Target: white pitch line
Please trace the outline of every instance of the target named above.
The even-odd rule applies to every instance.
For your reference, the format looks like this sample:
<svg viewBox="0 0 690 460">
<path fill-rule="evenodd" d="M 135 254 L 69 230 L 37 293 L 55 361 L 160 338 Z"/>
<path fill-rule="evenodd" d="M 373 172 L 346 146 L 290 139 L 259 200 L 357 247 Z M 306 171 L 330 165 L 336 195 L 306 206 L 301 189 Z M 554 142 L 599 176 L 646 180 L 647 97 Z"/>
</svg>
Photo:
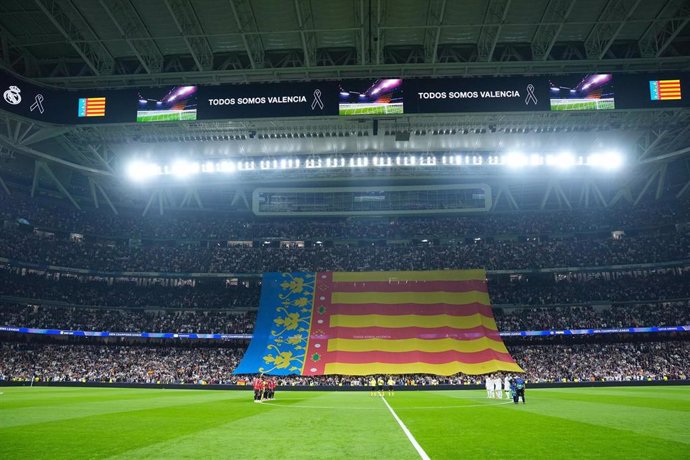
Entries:
<svg viewBox="0 0 690 460">
<path fill-rule="evenodd" d="M 423 460 L 430 460 L 430 458 L 416 440 L 409 430 L 391 407 L 386 400 L 384 396 L 380 396 L 386 406 L 405 434 L 417 452 Z"/>
</svg>

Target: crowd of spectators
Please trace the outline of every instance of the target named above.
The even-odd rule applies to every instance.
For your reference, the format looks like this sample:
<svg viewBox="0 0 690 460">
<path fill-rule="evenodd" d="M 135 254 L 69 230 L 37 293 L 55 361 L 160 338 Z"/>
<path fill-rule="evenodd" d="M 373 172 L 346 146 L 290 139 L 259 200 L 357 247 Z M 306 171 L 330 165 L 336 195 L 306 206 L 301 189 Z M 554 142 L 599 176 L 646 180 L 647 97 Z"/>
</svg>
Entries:
<svg viewBox="0 0 690 460">
<path fill-rule="evenodd" d="M 0 304 L 0 325 L 49 329 L 129 332 L 213 333 L 248 334 L 253 333 L 256 316 L 256 311 L 242 313 L 230 310 L 181 310 L 157 309 L 157 310 L 46 306 L 15 304 Z"/>
<path fill-rule="evenodd" d="M 473 216 L 421 218 L 344 218 L 272 219 L 209 211 L 183 212 L 147 217 L 124 210 L 118 215 L 102 211 L 78 211 L 65 206 L 16 196 L 0 198 L 0 256 L 23 262 L 112 272 L 245 273 L 312 271 L 419 270 L 477 268 L 513 270 L 552 267 L 589 267 L 690 260 L 690 235 L 670 228 L 689 221 L 690 207 L 679 202 L 641 208 L 594 211 L 489 214 Z M 123 332 L 253 333 L 256 309 L 260 288 L 257 283 L 232 285 L 223 280 L 187 282 L 174 286 L 108 279 L 53 278 L 1 269 L 0 292 L 6 302 L 0 305 L 0 325 Z M 688 272 L 635 274 L 587 279 L 526 278 L 522 280 L 495 279 L 489 285 L 500 331 L 590 328 L 615 328 L 690 324 L 690 301 L 690 289 Z M 0 341 L 0 380 L 18 380 L 214 384 L 242 382 L 242 377 L 231 375 L 244 351 L 244 345 L 232 347 L 227 343 L 211 346 L 195 342 L 137 345 L 39 343 Z M 690 363 L 690 341 L 537 344 L 527 341 L 509 347 L 531 382 L 548 381 L 635 380 L 688 378 Z M 326 376 L 281 378 L 282 385 L 367 385 L 361 377 Z M 427 376 L 399 376 L 398 383 L 420 385 L 481 383 L 483 377 L 459 375 L 449 377 Z M 228 246 L 227 241 L 264 240 L 326 240 L 326 244 L 306 247 Z M 36 299 L 36 303 L 7 303 L 8 296 Z M 617 239 L 606 232 L 625 230 L 630 235 Z M 56 232 L 52 236 L 34 228 Z M 635 236 L 635 229 L 648 229 Z M 70 232 L 86 235 L 72 238 Z"/>
<path fill-rule="evenodd" d="M 657 342 L 626 343 L 555 345 L 510 346 L 511 354 L 525 371 L 527 380 L 531 382 L 590 381 L 616 381 L 682 379 L 690 378 L 690 341 L 661 341 Z"/>
<path fill-rule="evenodd" d="M 690 301 L 663 302 L 651 304 L 629 304 L 606 306 L 575 306 L 503 309 L 494 309 L 494 314 L 499 331 L 543 330 L 627 328 L 631 327 L 682 326 L 690 325 Z"/>
<path fill-rule="evenodd" d="M 421 270 L 444 269 L 459 269 L 483 267 L 490 269 L 531 269 L 549 267 L 575 267 L 620 264 L 652 263 L 690 259 L 690 235 L 683 233 L 673 233 L 617 239 L 576 239 L 524 241 L 508 240 L 461 242 L 433 245 L 406 244 L 396 245 L 343 245 L 301 248 L 197 246 L 174 246 L 158 245 L 138 247 L 92 241 L 77 242 L 51 238 L 40 238 L 34 234 L 17 231 L 5 231 L 0 237 L 0 257 L 27 262 L 105 271 L 126 271 L 248 273 L 306 271 Z"/>
<path fill-rule="evenodd" d="M 690 217 L 690 209 L 681 202 L 656 203 L 652 206 L 598 210 L 522 212 L 454 217 L 421 217 L 367 218 L 356 219 L 346 218 L 301 218 L 283 219 L 260 218 L 235 213 L 195 210 L 142 216 L 140 211 L 121 209 L 118 216 L 107 210 L 77 210 L 68 203 L 61 203 L 14 194 L 6 199 L 0 199 L 0 220 L 24 219 L 34 226 L 50 230 L 122 238 L 229 240 L 248 240 L 266 238 L 317 239 L 341 239 L 452 238 L 485 236 L 507 234 L 527 235 L 585 233 L 670 225 Z"/>
<path fill-rule="evenodd" d="M 171 286 L 156 284 L 141 285 L 134 281 L 83 280 L 75 277 L 62 276 L 58 279 L 38 274 L 18 274 L 9 270 L 0 269 L 0 293 L 4 296 L 9 296 L 48 301 L 62 302 L 75 305 L 121 307 L 152 307 L 200 309 L 257 309 L 259 304 L 260 286 L 256 283 L 248 285 L 240 284 L 228 285 L 223 278 L 219 280 L 211 279 L 196 283 Z"/>
<path fill-rule="evenodd" d="M 193 310 L 100 308 L 14 304 L 0 304 L 0 325 L 20 327 L 128 332 L 230 333 L 249 334 L 253 333 L 256 311 L 239 313 L 235 310 Z M 505 310 L 498 308 L 493 311 L 499 331 L 616 328 L 690 325 L 690 300 L 649 304 L 633 304 L 606 306 L 583 306 L 520 308 Z"/>
<path fill-rule="evenodd" d="M 214 384 L 229 383 L 232 378 L 232 372 L 244 352 L 239 348 L 162 346 L 156 347 L 142 346 L 82 345 L 56 345 L 15 343 L 5 342 L 0 345 L 0 380 L 30 380 L 34 378 L 43 381 L 60 382 L 75 381 L 145 383 Z"/>
<path fill-rule="evenodd" d="M 132 383 L 177 384 L 230 384 L 245 383 L 249 377 L 231 375 L 242 356 L 242 349 L 219 347 L 214 348 L 171 346 L 50 345 L 7 342 L 0 344 L 0 380 L 23 381 Z M 665 341 L 657 342 L 565 345 L 519 346 L 510 347 L 517 362 L 525 371 L 529 382 L 671 380 L 690 378 L 690 341 Z M 324 385 L 367 386 L 366 378 L 354 376 L 325 376 L 315 377 L 296 376 L 279 378 L 280 385 Z M 397 385 L 480 384 L 485 377 L 461 375 L 447 376 L 396 376 Z"/>
<path fill-rule="evenodd" d="M 489 280 L 489 290 L 493 305 L 511 304 L 516 305 L 540 305 L 569 304 L 593 301 L 618 302 L 690 298 L 690 272 L 684 269 L 669 271 L 664 273 L 646 272 L 641 271 L 628 273 L 614 272 L 598 277 L 584 277 L 556 280 L 552 274 L 548 278 L 534 279 L 527 277 L 523 280 L 505 282 Z"/>
<path fill-rule="evenodd" d="M 174 280 L 161 279 L 157 280 L 129 278 L 111 278 L 79 276 L 56 273 L 34 273 L 0 268 L 0 295 L 80 305 L 126 307 L 151 307 L 209 309 L 254 309 L 258 307 L 260 292 L 259 277 L 231 285 L 226 279 Z M 614 276 L 555 280 L 559 275 L 542 276 L 535 280 L 527 277 L 507 282 L 501 277 L 489 276 L 489 290 L 493 305 L 512 305 L 529 306 L 602 302 L 652 301 L 690 298 L 690 271 L 675 269 L 664 273 L 646 272 L 627 274 L 613 272 Z"/>
</svg>

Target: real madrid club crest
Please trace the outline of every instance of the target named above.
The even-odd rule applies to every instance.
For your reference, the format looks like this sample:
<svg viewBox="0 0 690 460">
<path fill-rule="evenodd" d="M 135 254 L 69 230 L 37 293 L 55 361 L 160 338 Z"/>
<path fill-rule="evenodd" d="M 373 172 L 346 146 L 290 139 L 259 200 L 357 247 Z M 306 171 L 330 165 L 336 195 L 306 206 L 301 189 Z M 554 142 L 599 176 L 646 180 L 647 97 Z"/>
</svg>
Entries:
<svg viewBox="0 0 690 460">
<path fill-rule="evenodd" d="M 21 90 L 16 86 L 9 86 L 9 89 L 6 90 L 3 95 L 5 101 L 12 105 L 18 105 L 22 99 L 20 94 Z"/>
</svg>

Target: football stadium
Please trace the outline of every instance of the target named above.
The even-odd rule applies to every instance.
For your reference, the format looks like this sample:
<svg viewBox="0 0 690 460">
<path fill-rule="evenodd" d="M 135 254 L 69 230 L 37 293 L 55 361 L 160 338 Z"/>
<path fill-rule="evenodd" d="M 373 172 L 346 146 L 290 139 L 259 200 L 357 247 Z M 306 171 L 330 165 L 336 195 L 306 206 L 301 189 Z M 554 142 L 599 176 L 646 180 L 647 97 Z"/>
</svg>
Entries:
<svg viewBox="0 0 690 460">
<path fill-rule="evenodd" d="M 690 455 L 690 2 L 673 0 L 0 0 L 0 458 L 275 458 L 279 459 L 636 458 L 687 459 Z"/>
</svg>

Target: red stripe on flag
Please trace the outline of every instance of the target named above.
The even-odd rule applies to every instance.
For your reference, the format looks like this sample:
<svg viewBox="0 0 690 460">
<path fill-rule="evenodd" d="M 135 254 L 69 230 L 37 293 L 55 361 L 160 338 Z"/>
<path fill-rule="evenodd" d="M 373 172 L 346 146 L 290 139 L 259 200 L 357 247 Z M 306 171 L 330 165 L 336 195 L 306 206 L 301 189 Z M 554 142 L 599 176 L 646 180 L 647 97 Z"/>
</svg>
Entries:
<svg viewBox="0 0 690 460">
<path fill-rule="evenodd" d="M 370 363 L 389 363 L 396 364 L 415 363 L 420 362 L 430 364 L 443 364 L 451 362 L 460 362 L 468 364 L 473 364 L 482 363 L 491 360 L 496 360 L 510 363 L 514 363 L 513 358 L 507 353 L 503 353 L 492 350 L 487 350 L 471 353 L 465 353 L 452 350 L 441 352 L 424 352 L 420 351 L 408 352 L 387 352 L 379 351 L 357 352 L 346 352 L 342 351 L 326 353 L 327 361 L 333 363 L 363 364 Z"/>
<path fill-rule="evenodd" d="M 462 340 L 470 340 L 480 338 L 485 336 L 493 340 L 502 341 L 499 332 L 482 326 L 465 329 L 457 329 L 448 327 L 430 328 L 416 327 L 394 328 L 376 327 L 354 328 L 342 328 L 344 327 L 333 328 L 325 327 L 320 329 L 317 324 L 313 329 L 312 337 L 318 340 L 326 340 L 330 338 L 357 339 L 368 339 L 372 338 L 391 339 L 397 340 L 415 338 L 428 339 L 451 338 Z"/>
<path fill-rule="evenodd" d="M 332 292 L 437 292 L 441 291 L 450 292 L 461 292 L 474 291 L 487 292 L 486 282 L 477 280 L 467 280 L 465 281 L 431 281 L 409 282 L 378 282 L 374 281 L 370 282 L 332 282 Z"/>
<path fill-rule="evenodd" d="M 366 315 L 370 314 L 393 315 L 435 315 L 470 316 L 478 313 L 489 318 L 493 318 L 492 308 L 486 305 L 475 303 L 462 305 L 446 304 L 379 304 L 373 303 L 371 304 L 332 304 L 330 311 L 331 314 L 346 315 Z"/>
</svg>

